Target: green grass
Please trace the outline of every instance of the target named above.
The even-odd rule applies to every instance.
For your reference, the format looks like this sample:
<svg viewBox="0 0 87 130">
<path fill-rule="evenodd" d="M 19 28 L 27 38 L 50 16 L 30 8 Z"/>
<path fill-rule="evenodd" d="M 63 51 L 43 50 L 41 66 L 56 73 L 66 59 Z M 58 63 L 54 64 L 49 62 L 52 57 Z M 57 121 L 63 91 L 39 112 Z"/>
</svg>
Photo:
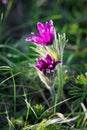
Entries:
<svg viewBox="0 0 87 130">
<path fill-rule="evenodd" d="M 87 4 L 86 0 L 59 0 L 45 1 L 39 0 L 31 0 L 26 2 L 22 1 L 9 0 L 8 5 L 3 5 L 0 1 L 0 62 L 0 130 L 52 130 L 70 130 L 68 129 L 77 130 L 87 130 L 87 39 L 86 34 L 87 36 L 87 23 L 86 10 Z M 43 82 L 42 84 L 32 64 L 36 64 L 36 59 L 38 56 L 31 47 L 36 47 L 30 43 L 26 43 L 25 39 L 32 31 L 36 31 L 36 25 L 38 21 L 46 23 L 45 22 L 51 19 L 54 21 L 54 25 L 58 33 L 66 33 L 67 39 L 69 40 L 65 47 L 64 56 L 64 67 L 63 65 L 64 73 L 64 88 L 63 86 L 64 94 L 64 98 L 59 104 L 55 104 L 60 107 L 60 111 L 53 115 L 52 109 L 56 106 L 51 106 L 51 99 L 49 91 L 45 88 Z M 58 85 L 56 82 L 56 88 Z"/>
</svg>

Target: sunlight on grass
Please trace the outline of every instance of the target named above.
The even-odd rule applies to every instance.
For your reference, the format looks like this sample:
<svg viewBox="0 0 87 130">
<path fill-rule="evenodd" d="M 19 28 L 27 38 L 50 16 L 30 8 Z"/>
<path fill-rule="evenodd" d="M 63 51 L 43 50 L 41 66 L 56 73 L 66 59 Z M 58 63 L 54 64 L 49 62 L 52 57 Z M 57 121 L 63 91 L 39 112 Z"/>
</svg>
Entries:
<svg viewBox="0 0 87 130">
<path fill-rule="evenodd" d="M 70 130 L 68 129 L 77 130 L 87 130 L 87 31 L 86 27 L 87 23 L 87 16 L 86 18 L 87 10 L 87 4 L 86 0 L 80 0 L 76 2 L 76 0 L 71 1 L 65 0 L 50 1 L 42 0 L 30 0 L 26 2 L 22 1 L 8 0 L 7 1 L 1 0 L 0 3 L 0 130 Z M 40 42 L 37 47 L 37 44 L 33 44 L 32 41 L 35 41 L 36 43 Z M 25 39 L 30 37 L 28 44 Z M 58 34 L 55 36 L 55 40 L 53 40 L 55 32 Z M 68 40 L 68 43 L 65 38 L 65 33 Z M 41 47 L 42 44 L 47 46 Z M 35 33 L 30 34 L 34 31 Z M 59 63 L 57 67 L 57 62 Z M 53 20 L 53 22 L 49 20 Z M 44 39 L 40 38 L 44 37 Z"/>
</svg>

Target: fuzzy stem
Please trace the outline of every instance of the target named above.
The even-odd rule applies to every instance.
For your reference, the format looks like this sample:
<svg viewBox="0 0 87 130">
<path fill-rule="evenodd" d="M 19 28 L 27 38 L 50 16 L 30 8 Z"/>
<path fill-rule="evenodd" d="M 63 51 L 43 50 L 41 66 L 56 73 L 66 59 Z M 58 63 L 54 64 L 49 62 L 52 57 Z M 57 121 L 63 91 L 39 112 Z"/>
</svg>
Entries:
<svg viewBox="0 0 87 130">
<path fill-rule="evenodd" d="M 61 101 L 61 96 L 63 92 L 63 75 L 62 64 L 58 65 L 58 73 L 59 83 L 56 97 L 55 101 L 55 105 Z M 55 111 L 56 113 L 57 106 L 55 107 Z"/>
<path fill-rule="evenodd" d="M 59 79 L 59 83 L 58 94 L 58 102 L 60 102 L 63 89 L 63 77 L 62 64 L 58 66 Z"/>
</svg>

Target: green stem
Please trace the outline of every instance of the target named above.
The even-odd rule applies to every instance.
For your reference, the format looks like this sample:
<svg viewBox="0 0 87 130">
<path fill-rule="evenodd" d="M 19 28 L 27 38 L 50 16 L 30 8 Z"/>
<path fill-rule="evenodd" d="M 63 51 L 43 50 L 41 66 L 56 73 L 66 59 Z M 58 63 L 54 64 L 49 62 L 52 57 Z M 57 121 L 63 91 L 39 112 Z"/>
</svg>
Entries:
<svg viewBox="0 0 87 130">
<path fill-rule="evenodd" d="M 28 118 L 30 112 L 30 108 L 28 104 L 27 109 L 26 120 L 27 122 Z"/>
<path fill-rule="evenodd" d="M 55 101 L 55 105 L 59 103 L 61 100 L 61 96 L 63 92 L 63 75 L 62 64 L 61 64 L 59 65 L 58 66 L 58 79 L 59 77 L 58 84 L 58 88 L 56 97 Z M 57 106 L 55 107 L 55 111 L 56 113 Z M 58 108 L 59 108 L 59 107 L 58 106 Z"/>
<path fill-rule="evenodd" d="M 63 77 L 62 64 L 58 66 L 59 79 L 59 83 L 58 94 L 58 102 L 60 102 L 63 89 Z"/>
<path fill-rule="evenodd" d="M 54 88 L 51 87 L 51 94 L 52 104 L 54 104 L 55 100 L 55 93 Z M 53 108 L 53 112 L 55 113 L 55 105 Z"/>
<path fill-rule="evenodd" d="M 14 76 L 11 68 L 11 74 L 13 82 L 14 90 L 14 116 L 16 112 L 16 86 Z"/>
</svg>

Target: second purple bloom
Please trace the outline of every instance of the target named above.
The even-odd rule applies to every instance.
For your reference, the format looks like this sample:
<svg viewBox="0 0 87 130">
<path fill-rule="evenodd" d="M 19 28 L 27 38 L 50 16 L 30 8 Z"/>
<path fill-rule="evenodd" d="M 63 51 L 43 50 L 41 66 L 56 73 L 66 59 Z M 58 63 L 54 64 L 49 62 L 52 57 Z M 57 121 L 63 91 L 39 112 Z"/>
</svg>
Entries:
<svg viewBox="0 0 87 130">
<path fill-rule="evenodd" d="M 62 61 L 57 61 L 53 60 L 49 54 L 48 54 L 44 60 L 40 58 L 38 58 L 38 64 L 36 65 L 36 69 L 37 68 L 45 74 L 49 73 L 54 72 L 55 69 L 58 63 L 59 65 L 61 62 Z"/>
</svg>

